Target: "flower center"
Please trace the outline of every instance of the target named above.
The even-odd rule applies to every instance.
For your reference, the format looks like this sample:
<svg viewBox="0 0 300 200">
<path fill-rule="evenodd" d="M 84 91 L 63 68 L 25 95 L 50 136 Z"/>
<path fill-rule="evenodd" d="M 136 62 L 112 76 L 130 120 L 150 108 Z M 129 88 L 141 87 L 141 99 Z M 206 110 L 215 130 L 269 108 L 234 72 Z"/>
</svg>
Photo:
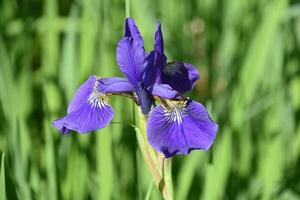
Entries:
<svg viewBox="0 0 300 200">
<path fill-rule="evenodd" d="M 106 95 L 98 91 L 93 91 L 90 95 L 88 99 L 88 101 L 93 108 L 96 107 L 102 108 L 103 107 L 107 105 L 107 100 Z"/>
<path fill-rule="evenodd" d="M 186 101 L 172 101 L 168 100 L 164 106 L 163 104 L 164 111 L 164 115 L 166 118 L 167 122 L 177 122 L 179 126 L 181 124 L 182 124 L 183 117 L 186 116 L 187 109 L 186 108 Z"/>
<path fill-rule="evenodd" d="M 98 90 L 98 86 L 100 78 L 97 78 L 97 80 L 94 85 L 93 90 L 93 92 L 89 95 L 88 100 L 88 101 L 92 107 L 92 108 L 96 107 L 101 108 L 107 105 L 108 105 L 107 102 L 107 98 L 105 94 L 99 91 Z"/>
</svg>

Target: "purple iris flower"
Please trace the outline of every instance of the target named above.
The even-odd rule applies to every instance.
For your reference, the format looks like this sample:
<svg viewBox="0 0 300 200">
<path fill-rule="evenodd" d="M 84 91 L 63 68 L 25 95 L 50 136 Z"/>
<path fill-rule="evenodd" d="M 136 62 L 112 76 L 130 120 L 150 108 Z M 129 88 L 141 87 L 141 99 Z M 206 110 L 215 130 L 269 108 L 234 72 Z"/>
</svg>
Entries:
<svg viewBox="0 0 300 200">
<path fill-rule="evenodd" d="M 116 53 L 117 62 L 121 70 L 127 79 L 115 77 L 107 78 L 100 78 L 96 76 L 90 76 L 88 80 L 79 87 L 69 105 L 66 116 L 54 121 L 53 125 L 63 133 L 68 133 L 72 130 L 82 133 L 93 131 L 107 126 L 113 118 L 114 112 L 112 108 L 108 103 L 109 96 L 114 95 L 124 95 L 133 99 L 141 108 L 142 113 L 149 116 L 147 123 L 147 136 L 150 143 L 154 149 L 162 153 L 167 157 L 177 154 L 188 154 L 191 150 L 200 149 L 207 150 L 212 145 L 218 130 L 218 126 L 210 117 L 207 111 L 203 105 L 181 95 L 194 87 L 196 82 L 200 77 L 198 71 L 193 65 L 183 62 L 167 62 L 167 58 L 164 53 L 164 46 L 161 25 L 158 23 L 157 29 L 155 35 L 155 41 L 154 50 L 149 53 L 145 52 L 143 39 L 133 19 L 127 18 L 125 24 L 125 36 L 119 41 Z M 160 104 L 155 107 L 155 103 Z"/>
</svg>

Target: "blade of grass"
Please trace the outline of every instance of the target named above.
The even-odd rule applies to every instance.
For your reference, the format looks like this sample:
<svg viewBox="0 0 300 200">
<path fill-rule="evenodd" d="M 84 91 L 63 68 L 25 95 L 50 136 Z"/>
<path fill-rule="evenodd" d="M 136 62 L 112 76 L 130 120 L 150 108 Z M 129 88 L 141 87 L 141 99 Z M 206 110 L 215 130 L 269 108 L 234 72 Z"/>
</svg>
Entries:
<svg viewBox="0 0 300 200">
<path fill-rule="evenodd" d="M 92 68 L 94 64 L 93 62 L 95 58 L 96 53 L 95 53 L 97 37 L 100 24 L 99 25 L 98 16 L 100 2 L 96 0 L 85 0 L 87 1 L 82 1 L 82 13 L 80 22 L 81 28 L 80 35 L 79 58 L 80 56 L 79 62 L 80 62 L 79 66 L 80 72 L 80 79 L 86 79 L 87 76 L 91 74 Z"/>
<path fill-rule="evenodd" d="M 49 129 L 49 122 L 48 120 L 44 120 L 44 124 L 45 144 L 45 159 L 46 165 L 47 183 L 48 187 L 47 188 L 47 199 L 51 199 L 56 200 L 57 198 L 57 187 L 56 172 L 56 168 L 54 147 L 52 135 L 51 133 L 52 133 Z"/>
<path fill-rule="evenodd" d="M 65 36 L 63 41 L 62 52 L 62 57 L 60 65 L 59 76 L 60 84 L 62 88 L 63 88 L 67 98 L 69 100 L 71 99 L 78 83 L 78 75 L 76 72 L 78 71 L 76 51 L 77 50 L 76 43 L 77 42 L 76 37 L 77 29 L 76 31 L 78 14 L 78 9 L 77 5 L 73 5 L 71 9 L 70 15 Z"/>
<path fill-rule="evenodd" d="M 42 42 L 42 49 L 43 53 L 42 54 L 43 58 L 42 59 L 42 63 L 44 74 L 47 76 L 56 76 L 58 65 L 57 66 L 58 61 L 59 49 L 59 36 L 57 31 L 58 29 L 58 25 L 56 22 L 58 18 L 58 9 L 57 0 L 46 0 L 44 4 L 44 15 L 45 21 L 43 26 L 47 27 L 42 34 L 43 35 Z"/>
<path fill-rule="evenodd" d="M 155 176 L 153 173 L 152 178 L 152 179 L 149 184 L 145 198 L 145 200 L 150 200 L 151 195 L 154 183 L 155 183 Z M 157 174 L 157 170 L 158 171 L 160 166 L 158 162 L 156 165 L 155 171 Z"/>
<path fill-rule="evenodd" d="M 229 128 L 224 128 L 223 131 L 221 139 L 220 137 L 220 142 L 215 144 L 213 149 L 214 153 L 213 162 L 212 164 L 207 165 L 207 170 L 205 174 L 204 190 L 199 199 L 207 200 L 205 199 L 213 200 L 218 199 L 222 199 L 224 194 L 231 166 L 232 143 L 232 139 L 231 132 Z"/>
<path fill-rule="evenodd" d="M 5 155 L 3 152 L 1 159 L 0 168 L 1 166 L 0 171 L 0 199 L 2 200 L 6 200 L 6 193 L 5 178 L 5 165 L 4 161 Z"/>
<path fill-rule="evenodd" d="M 89 176 L 89 167 L 87 159 L 85 154 L 84 154 L 78 149 L 79 145 L 73 145 L 68 156 L 67 169 L 66 174 L 67 172 L 66 177 L 62 185 L 62 198 L 65 199 L 80 200 L 87 199 L 88 190 L 87 189 L 87 184 L 89 180 L 88 178 Z"/>
<path fill-rule="evenodd" d="M 233 93 L 233 97 L 232 106 L 235 114 L 231 115 L 234 126 L 241 127 L 245 118 L 244 113 L 245 107 L 249 105 L 257 95 L 255 95 L 257 89 L 262 87 L 262 82 L 267 69 L 266 60 L 268 56 L 268 53 L 274 37 L 275 36 L 281 22 L 282 22 L 282 18 L 287 2 L 286 0 L 280 0 L 271 2 L 265 7 L 264 12 L 264 19 L 259 26 L 257 30 L 254 34 L 249 48 L 246 57 L 242 66 L 240 77 L 240 83 L 237 89 Z M 252 84 L 249 84 L 249 80 L 251 80 Z"/>
<path fill-rule="evenodd" d="M 99 199 L 107 200 L 112 199 L 113 195 L 113 183 L 114 179 L 113 168 L 112 150 L 111 146 L 112 140 L 111 132 L 112 130 L 110 126 L 97 132 L 97 164 L 97 168 L 99 179 L 100 186 L 99 191 Z"/>
<path fill-rule="evenodd" d="M 204 152 L 194 152 L 196 153 L 192 153 L 188 156 L 186 158 L 182 164 L 182 165 L 178 174 L 178 178 L 176 190 L 175 189 L 176 195 L 176 199 L 188 199 L 188 195 L 192 185 L 193 180 L 196 175 L 197 171 L 200 171 L 204 165 L 204 162 L 205 156 Z"/>
</svg>

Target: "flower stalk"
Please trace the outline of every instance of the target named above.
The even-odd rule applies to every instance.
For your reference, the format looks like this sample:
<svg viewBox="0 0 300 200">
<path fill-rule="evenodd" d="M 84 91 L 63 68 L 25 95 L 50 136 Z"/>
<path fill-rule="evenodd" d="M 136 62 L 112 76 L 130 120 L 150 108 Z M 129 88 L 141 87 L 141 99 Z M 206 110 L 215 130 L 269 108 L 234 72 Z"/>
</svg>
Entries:
<svg viewBox="0 0 300 200">
<path fill-rule="evenodd" d="M 173 193 L 173 188 L 171 168 L 171 162 L 172 162 L 171 158 L 167 159 L 161 154 L 156 153 L 150 145 L 147 140 L 146 129 L 147 120 L 148 116 L 140 114 L 139 102 L 134 98 L 130 96 L 134 101 L 136 105 L 134 105 L 134 114 L 136 129 L 135 127 L 138 142 L 140 150 L 148 168 L 153 176 L 155 184 L 159 189 L 163 196 L 165 200 L 174 200 Z M 126 18 L 130 17 L 130 5 L 129 0 L 126 0 Z M 157 170 L 157 166 L 159 166 Z"/>
<path fill-rule="evenodd" d="M 165 200 L 173 200 L 174 198 L 173 192 L 172 171 L 172 158 L 167 158 L 162 154 L 156 152 L 150 145 L 147 140 L 146 132 L 147 116 L 141 114 L 138 108 L 139 107 L 135 107 L 136 122 L 136 129 L 135 127 L 138 142 L 142 155 L 151 174 L 153 175 L 155 184 L 158 188 L 162 195 Z"/>
</svg>

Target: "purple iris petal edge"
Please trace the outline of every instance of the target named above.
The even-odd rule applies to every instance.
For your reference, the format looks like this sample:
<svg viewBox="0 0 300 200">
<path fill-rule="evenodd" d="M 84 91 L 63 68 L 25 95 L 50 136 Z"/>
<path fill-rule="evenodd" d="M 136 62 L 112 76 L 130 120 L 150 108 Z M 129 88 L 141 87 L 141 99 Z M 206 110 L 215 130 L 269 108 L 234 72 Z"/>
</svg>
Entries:
<svg viewBox="0 0 300 200">
<path fill-rule="evenodd" d="M 70 113 L 66 116 L 57 120 L 53 121 L 53 125 L 63 133 L 67 133 L 70 132 L 65 130 L 71 130 L 75 131 L 79 133 L 86 133 L 100 129 L 105 127 L 109 124 L 113 117 L 114 113 L 112 108 L 108 105 L 106 105 L 100 108 L 101 107 L 92 107 L 87 103 L 83 105 L 79 109 Z"/>
</svg>

